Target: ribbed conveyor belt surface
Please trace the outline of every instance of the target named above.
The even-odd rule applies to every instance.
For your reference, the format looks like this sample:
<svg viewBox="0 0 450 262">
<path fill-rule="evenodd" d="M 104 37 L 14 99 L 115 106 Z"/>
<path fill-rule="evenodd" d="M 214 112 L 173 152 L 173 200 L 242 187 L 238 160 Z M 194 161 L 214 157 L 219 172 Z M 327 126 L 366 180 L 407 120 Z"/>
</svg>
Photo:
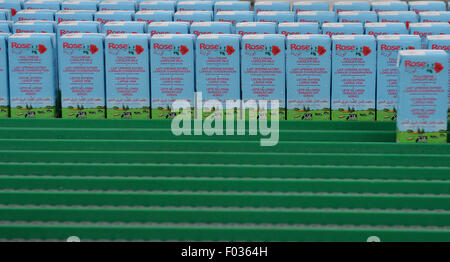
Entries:
<svg viewBox="0 0 450 262">
<path fill-rule="evenodd" d="M 334 122 L 288 121 L 280 122 L 280 143 L 274 147 L 260 147 L 260 136 L 173 136 L 170 121 L 104 120 L 24 120 L 4 119 L 0 121 L 0 240 L 65 240 L 70 236 L 77 236 L 83 241 L 109 240 L 182 241 L 188 240 L 199 241 L 366 241 L 369 236 L 376 236 L 382 241 L 450 241 L 450 144 L 395 144 L 395 124 L 380 122 Z"/>
</svg>

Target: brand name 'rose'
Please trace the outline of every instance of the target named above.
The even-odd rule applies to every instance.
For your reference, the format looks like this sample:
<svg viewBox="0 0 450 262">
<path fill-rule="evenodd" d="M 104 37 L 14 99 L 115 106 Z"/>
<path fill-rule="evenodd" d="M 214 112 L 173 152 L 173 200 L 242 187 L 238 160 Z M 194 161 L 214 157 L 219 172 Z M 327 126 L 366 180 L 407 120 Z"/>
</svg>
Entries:
<svg viewBox="0 0 450 262">
<path fill-rule="evenodd" d="M 246 49 L 253 50 L 264 50 L 265 46 L 263 45 L 259 45 L 245 44 L 245 49 L 248 50 Z"/>
<path fill-rule="evenodd" d="M 425 62 L 418 62 L 407 60 L 405 62 L 405 67 L 425 67 L 427 63 Z"/>
<path fill-rule="evenodd" d="M 153 44 L 154 49 L 159 49 L 168 50 L 173 49 L 173 45 L 167 45 L 155 43 L 154 46 Z"/>
</svg>

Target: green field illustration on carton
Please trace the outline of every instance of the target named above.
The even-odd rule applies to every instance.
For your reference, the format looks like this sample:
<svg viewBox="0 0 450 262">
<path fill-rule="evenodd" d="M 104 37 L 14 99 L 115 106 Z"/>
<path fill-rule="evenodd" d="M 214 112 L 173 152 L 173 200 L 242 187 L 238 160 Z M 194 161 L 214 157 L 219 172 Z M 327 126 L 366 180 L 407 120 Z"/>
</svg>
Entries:
<svg viewBox="0 0 450 262">
<path fill-rule="evenodd" d="M 257 109 L 246 109 L 244 110 L 243 111 L 243 118 L 244 120 L 255 119 L 264 119 L 271 120 L 274 113 L 271 109 L 267 109 L 265 113 L 264 111 Z M 286 114 L 286 109 L 280 107 L 279 109 L 278 116 L 279 120 L 285 120 Z"/>
<path fill-rule="evenodd" d="M 11 108 L 11 118 L 55 118 L 56 116 L 56 111 L 55 106 L 47 106 L 43 108 L 34 108 L 30 105 L 26 105 L 24 106 L 16 106 L 15 108 Z"/>
<path fill-rule="evenodd" d="M 172 112 L 172 110 L 170 106 L 168 106 L 164 108 L 163 107 L 153 108 L 151 110 L 151 118 L 154 119 L 172 119 L 176 117 L 177 115 L 181 114 L 183 110 L 181 109 L 176 112 Z M 194 108 L 191 108 L 191 119 L 194 119 Z"/>
<path fill-rule="evenodd" d="M 391 110 L 391 109 L 384 108 L 383 110 L 377 110 L 376 117 L 377 115 L 376 120 L 379 121 L 385 121 L 389 122 L 396 121 L 397 117 L 397 111 L 395 107 Z"/>
<path fill-rule="evenodd" d="M 8 118 L 9 116 L 9 106 L 0 106 L 0 118 Z"/>
<path fill-rule="evenodd" d="M 104 119 L 105 117 L 105 107 L 101 106 L 99 106 L 95 108 L 86 108 L 85 109 L 83 105 L 78 105 L 75 107 L 70 106 L 66 108 L 62 108 L 62 118 L 75 119 Z"/>
<path fill-rule="evenodd" d="M 332 118 L 330 118 L 334 121 L 371 121 L 375 120 L 375 118 L 376 112 L 374 108 L 370 108 L 367 110 L 355 110 L 354 108 L 342 109 L 344 108 L 340 108 L 337 110 L 333 110 L 332 113 Z"/>
<path fill-rule="evenodd" d="M 305 108 L 299 109 L 300 108 L 288 109 L 287 112 L 287 120 L 330 120 L 330 108 L 317 109 L 311 110 L 308 108 L 303 107 Z"/>
<path fill-rule="evenodd" d="M 149 119 L 150 117 L 150 107 L 146 106 L 141 108 L 130 108 L 124 105 L 120 108 L 116 106 L 107 109 L 107 118 L 110 119 Z"/>
<path fill-rule="evenodd" d="M 424 129 L 418 129 L 417 131 L 409 130 L 405 132 L 397 131 L 397 142 L 412 143 L 446 143 L 447 141 L 447 132 L 446 130 L 442 130 L 433 132 L 425 132 Z"/>
</svg>

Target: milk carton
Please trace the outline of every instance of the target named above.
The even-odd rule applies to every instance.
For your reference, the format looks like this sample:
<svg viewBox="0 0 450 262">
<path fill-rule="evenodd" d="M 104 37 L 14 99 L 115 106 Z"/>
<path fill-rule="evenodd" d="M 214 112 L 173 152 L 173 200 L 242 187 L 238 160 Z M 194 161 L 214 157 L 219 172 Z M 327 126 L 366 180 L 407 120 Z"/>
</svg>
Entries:
<svg viewBox="0 0 450 262">
<path fill-rule="evenodd" d="M 124 0 L 120 1 L 115 1 L 105 0 L 101 2 L 100 2 L 98 6 L 99 11 L 118 10 L 131 11 L 135 12 L 137 7 L 136 4 L 136 2 L 132 1 L 128 1 Z"/>
<path fill-rule="evenodd" d="M 172 103 L 176 100 L 187 100 L 191 106 L 191 115 L 193 115 L 194 99 L 194 76 L 195 72 L 194 63 L 194 53 L 195 55 L 194 44 L 195 36 L 190 34 L 156 34 L 151 39 L 151 95 L 152 119 L 169 119 L 175 117 L 178 112 L 172 112 Z"/>
<path fill-rule="evenodd" d="M 22 21 L 16 22 L 13 26 L 13 33 L 55 33 L 56 25 L 56 23 L 52 21 L 40 21 L 37 20 L 33 21 Z"/>
<path fill-rule="evenodd" d="M 392 1 L 386 2 L 383 1 L 379 2 L 372 2 L 372 11 L 378 12 L 383 11 L 408 11 L 409 7 L 407 3 L 406 2 L 398 1 Z"/>
<path fill-rule="evenodd" d="M 231 23 L 227 22 L 195 22 L 191 24 L 190 31 L 191 34 L 195 34 L 197 36 L 205 34 L 231 34 Z"/>
<path fill-rule="evenodd" d="M 220 118 L 233 116 L 236 120 L 238 117 L 237 110 L 231 109 L 226 109 L 226 100 L 230 100 L 239 104 L 240 94 L 240 36 L 228 34 L 213 34 L 211 35 L 202 35 L 197 38 L 196 43 L 196 80 L 197 92 L 202 92 L 202 104 L 197 106 L 202 109 L 202 117 L 213 117 Z M 205 104 L 206 100 L 217 100 L 222 104 L 222 108 L 224 115 L 215 112 L 216 108 L 213 106 Z"/>
<path fill-rule="evenodd" d="M 338 1 L 334 3 L 334 8 L 333 10 L 338 13 L 342 11 L 370 11 L 371 7 L 371 6 L 370 2 L 366 1 Z"/>
<path fill-rule="evenodd" d="M 59 23 L 66 21 L 93 21 L 94 17 L 95 11 L 91 10 L 63 10 L 55 13 L 55 20 L 58 24 Z"/>
<path fill-rule="evenodd" d="M 11 20 L 11 10 L 9 9 L 0 9 L 0 20 L 6 21 L 7 20 Z"/>
<path fill-rule="evenodd" d="M 407 28 L 409 28 L 409 24 L 411 23 L 415 23 L 419 21 L 419 19 L 417 14 L 411 11 L 383 11 L 378 13 L 379 21 L 380 22 L 401 22 L 405 23 Z"/>
<path fill-rule="evenodd" d="M 148 25 L 148 33 L 152 36 L 158 34 L 188 34 L 189 32 L 189 23 L 185 22 L 153 22 Z"/>
<path fill-rule="evenodd" d="M 174 21 L 181 22 L 188 22 L 191 24 L 194 22 L 207 22 L 212 21 L 213 17 L 213 12 L 211 11 L 177 11 L 174 15 Z"/>
<path fill-rule="evenodd" d="M 3 9 L 9 9 L 11 13 L 11 17 L 14 18 L 18 11 L 22 10 L 22 6 L 20 1 L 18 0 L 0 0 L 0 8 Z"/>
<path fill-rule="evenodd" d="M 343 11 L 338 14 L 339 23 L 340 22 L 357 22 L 365 24 L 365 23 L 378 22 L 378 17 L 376 12 L 372 11 Z"/>
<path fill-rule="evenodd" d="M 328 1 L 302 1 L 298 2 L 294 2 L 292 5 L 292 11 L 296 13 L 303 11 L 328 11 L 330 10 L 329 3 Z"/>
<path fill-rule="evenodd" d="M 0 33 L 11 33 L 12 31 L 12 27 L 13 23 L 10 21 L 0 21 Z"/>
<path fill-rule="evenodd" d="M 99 1 L 91 0 L 66 0 L 61 3 L 61 10 L 88 10 L 97 11 Z"/>
<path fill-rule="evenodd" d="M 377 114 L 376 112 L 377 121 L 395 121 L 397 117 L 398 101 L 398 92 L 400 83 L 398 82 L 399 72 L 397 64 L 398 51 L 403 50 L 420 49 L 421 45 L 420 37 L 409 35 L 381 35 L 377 37 L 378 48 L 377 55 Z"/>
<path fill-rule="evenodd" d="M 428 49 L 437 50 L 443 50 L 447 52 L 448 56 L 448 63 L 449 87 L 450 89 L 450 36 L 448 35 L 429 35 L 431 36 L 427 36 Z M 448 103 L 450 109 L 450 92 L 449 90 L 448 97 Z M 448 110 L 448 119 L 450 119 L 450 110 Z"/>
<path fill-rule="evenodd" d="M 270 22 L 242 22 L 236 24 L 236 34 L 238 34 L 242 36 L 252 34 L 276 34 L 276 23 Z"/>
<path fill-rule="evenodd" d="M 251 10 L 250 3 L 249 1 L 218 1 L 220 2 L 215 2 L 214 7 L 214 13 L 217 14 L 217 12 L 224 11 L 249 11 Z"/>
<path fill-rule="evenodd" d="M 364 28 L 362 23 L 324 23 L 322 27 L 322 33 L 330 36 L 337 35 L 359 35 L 364 33 Z"/>
<path fill-rule="evenodd" d="M 318 22 L 320 27 L 321 26 L 325 23 L 330 23 L 337 22 L 337 16 L 335 12 L 329 11 L 301 11 L 297 13 L 297 21 L 300 22 Z"/>
<path fill-rule="evenodd" d="M 450 11 L 425 11 L 419 13 L 420 21 L 421 22 L 450 22 Z"/>
<path fill-rule="evenodd" d="M 273 22 L 277 23 L 288 22 L 295 22 L 295 13 L 287 11 L 261 11 L 257 13 L 256 17 L 256 21 L 259 22 Z"/>
<path fill-rule="evenodd" d="M 424 11 L 445 11 L 446 9 L 446 5 L 444 1 L 410 1 L 409 4 L 409 10 L 418 13 Z"/>
<path fill-rule="evenodd" d="M 375 120 L 375 92 L 376 70 L 376 42 L 375 37 L 367 35 L 346 35 L 342 36 L 332 36 L 332 71 L 332 92 L 331 100 L 332 120 Z"/>
<path fill-rule="evenodd" d="M 53 10 L 58 11 L 61 9 L 61 5 L 60 1 L 40 0 L 29 0 L 25 2 L 24 3 L 24 9 L 27 10 L 34 9 L 38 9 Z"/>
<path fill-rule="evenodd" d="M 55 41 L 54 34 L 15 34 L 10 36 L 8 40 L 8 53 L 9 69 L 10 91 L 11 118 L 54 118 L 56 110 L 55 106 L 56 100 L 57 81 Z"/>
<path fill-rule="evenodd" d="M 331 64 L 331 40 L 328 35 L 292 35 L 287 37 L 286 48 L 286 69 L 287 103 L 287 120 L 330 120 L 330 108 Z"/>
<path fill-rule="evenodd" d="M 94 14 L 94 21 L 100 22 L 102 24 L 106 24 L 107 22 L 116 21 L 133 21 L 134 17 L 134 12 L 130 11 L 115 10 L 117 11 L 100 11 Z"/>
<path fill-rule="evenodd" d="M 286 93 L 285 88 L 285 37 L 281 35 L 265 34 L 267 35 L 246 35 L 242 38 L 241 55 L 241 76 L 242 98 L 244 105 L 246 119 L 267 119 L 275 116 L 271 110 L 274 109 L 270 100 L 279 100 L 279 119 L 285 119 L 285 97 Z M 250 105 L 248 100 L 253 100 L 259 103 Z M 257 101 L 266 101 L 266 104 L 260 103 Z"/>
<path fill-rule="evenodd" d="M 414 143 L 446 143 L 447 139 L 448 81 L 448 56 L 446 52 L 442 50 L 400 50 L 398 63 L 400 75 L 399 103 L 397 125 L 397 142 Z"/>
<path fill-rule="evenodd" d="M 136 12 L 135 17 L 135 21 L 145 22 L 149 24 L 153 22 L 158 22 L 173 21 L 173 17 L 174 13 L 173 11 L 159 10 L 153 10 L 149 11 L 140 11 Z"/>
<path fill-rule="evenodd" d="M 54 21 L 55 11 L 51 10 L 23 10 L 18 12 L 17 12 L 15 16 L 12 17 L 14 22 L 20 21 L 31 20 L 37 20 Z"/>
<path fill-rule="evenodd" d="M 147 32 L 147 25 L 145 22 L 131 21 L 112 21 L 114 22 L 109 22 L 104 25 L 103 28 L 102 32 L 107 35 L 114 34 L 142 34 Z"/>
<path fill-rule="evenodd" d="M 244 22 L 253 22 L 254 20 L 254 13 L 251 11 L 220 11 L 216 13 L 215 17 L 215 21 L 226 22 L 230 22 L 232 25 L 232 32 L 235 33 L 235 28 L 237 23 Z"/>
<path fill-rule="evenodd" d="M 278 1 L 270 2 L 272 1 L 256 1 L 254 5 L 254 12 L 257 13 L 261 11 L 290 11 L 290 2 Z"/>
<path fill-rule="evenodd" d="M 177 6 L 177 10 L 180 11 L 213 11 L 213 2 L 211 1 L 181 1 L 183 2 L 178 2 Z"/>
<path fill-rule="evenodd" d="M 107 111 L 107 118 L 112 119 L 150 119 L 150 69 L 149 36 L 145 34 L 113 34 L 106 37 L 105 44 L 106 83 Z"/>
<path fill-rule="evenodd" d="M 9 92 L 8 71 L 8 54 L 7 50 L 8 44 L 7 42 L 9 34 L 1 33 L 0 36 L 0 118 L 8 118 L 10 113 L 9 100 Z"/>
<path fill-rule="evenodd" d="M 319 34 L 320 32 L 319 26 L 317 22 L 295 22 L 293 23 L 280 23 L 278 26 L 278 33 L 286 36 L 290 35 L 307 34 Z"/>
<path fill-rule="evenodd" d="M 98 119 L 105 118 L 105 82 L 104 59 L 104 34 L 78 34 L 66 34 L 61 37 L 58 47 L 59 69 L 59 75 L 62 106 L 62 118 L 93 119 Z"/>
<path fill-rule="evenodd" d="M 426 49 L 427 48 L 426 37 L 429 35 L 441 35 L 450 34 L 450 24 L 448 23 L 413 23 L 411 24 L 410 25 L 410 34 L 417 35 L 421 36 L 422 42 L 422 49 Z"/>
<path fill-rule="evenodd" d="M 176 10 L 176 2 L 174 1 L 144 1 L 139 4 L 139 10 L 143 11 L 152 10 L 162 10 L 175 12 Z"/>
<path fill-rule="evenodd" d="M 57 32 L 58 44 L 59 42 L 60 37 L 66 34 L 85 33 L 99 33 L 100 31 L 100 24 L 99 22 L 91 21 L 66 21 L 59 23 L 57 26 Z"/>
<path fill-rule="evenodd" d="M 406 27 L 405 23 L 396 22 L 388 23 L 380 22 L 376 22 L 378 23 L 369 23 L 365 25 L 365 34 L 370 35 L 376 36 L 383 35 L 390 35 L 407 34 L 410 32 L 409 31 Z"/>
</svg>

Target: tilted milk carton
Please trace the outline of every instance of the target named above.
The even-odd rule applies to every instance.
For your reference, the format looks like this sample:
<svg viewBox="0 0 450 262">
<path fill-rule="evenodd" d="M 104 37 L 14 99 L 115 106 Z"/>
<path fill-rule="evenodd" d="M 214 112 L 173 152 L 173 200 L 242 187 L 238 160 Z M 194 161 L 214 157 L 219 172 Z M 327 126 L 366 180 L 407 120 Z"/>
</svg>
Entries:
<svg viewBox="0 0 450 262">
<path fill-rule="evenodd" d="M 397 65 L 398 51 L 403 50 L 420 49 L 421 45 L 420 37 L 409 35 L 381 35 L 377 37 L 378 48 L 377 55 L 377 108 L 376 106 L 377 113 L 377 121 L 395 121 L 397 117 L 398 101 L 398 92 L 400 83 L 398 82 L 399 72 Z"/>
<path fill-rule="evenodd" d="M 140 11 L 136 12 L 135 17 L 135 21 L 145 22 L 149 24 L 153 22 L 160 22 L 173 21 L 173 17 L 174 13 L 173 11 L 159 10 L 153 10 L 149 11 Z"/>
<path fill-rule="evenodd" d="M 56 23 L 52 21 L 42 21 L 37 20 L 33 21 L 20 21 L 16 22 L 13 26 L 13 33 L 55 33 L 56 25 Z"/>
<path fill-rule="evenodd" d="M 99 22 L 91 21 L 66 21 L 59 23 L 57 26 L 57 33 L 58 43 L 61 36 L 71 33 L 71 34 L 80 33 L 100 33 L 101 28 Z"/>
<path fill-rule="evenodd" d="M 196 80 L 197 92 L 202 92 L 202 104 L 196 107 L 201 108 L 203 117 L 227 118 L 231 116 L 238 119 L 237 110 L 226 108 L 226 99 L 237 103 L 236 109 L 240 107 L 240 41 L 241 39 L 239 35 L 223 34 L 214 34 L 210 35 L 202 35 L 197 38 L 196 43 Z M 216 112 L 216 108 L 212 105 L 204 104 L 208 100 L 218 100 L 221 104 L 224 115 Z"/>
<path fill-rule="evenodd" d="M 8 42 L 7 44 L 9 34 L 1 33 L 0 36 L 0 118 L 8 118 L 10 113 L 9 100 L 9 92 L 8 71 L 8 46 Z"/>
<path fill-rule="evenodd" d="M 61 95 L 62 111 L 62 118 L 94 119 L 105 118 L 105 82 L 104 59 L 104 34 L 80 34 L 66 34 L 61 37 L 58 47 L 59 69 L 59 75 Z"/>
<path fill-rule="evenodd" d="M 133 21 L 134 17 L 134 12 L 130 11 L 114 10 L 116 11 L 100 11 L 94 14 L 94 21 L 100 22 L 102 24 L 106 24 L 107 22 L 116 21 Z"/>
<path fill-rule="evenodd" d="M 409 10 L 418 13 L 424 11 L 445 11 L 446 9 L 446 5 L 444 1 L 410 1 L 409 4 Z"/>
<path fill-rule="evenodd" d="M 322 27 L 322 33 L 330 36 L 337 35 L 359 35 L 364 33 L 364 28 L 362 23 L 324 23 Z"/>
<path fill-rule="evenodd" d="M 186 100 L 191 106 L 191 116 L 194 112 L 194 76 L 195 72 L 194 63 L 194 53 L 195 55 L 194 44 L 195 36 L 191 34 L 160 34 L 152 36 L 151 40 L 151 95 L 152 119 L 169 119 L 176 116 L 178 112 L 172 112 L 172 105 L 175 100 Z"/>
<path fill-rule="evenodd" d="M 375 120 L 375 92 L 376 70 L 376 42 L 375 37 L 367 35 L 342 35 L 332 37 L 332 92 L 331 100 L 332 120 Z"/>
<path fill-rule="evenodd" d="M 338 1 L 334 3 L 334 6 L 333 10 L 338 13 L 344 11 L 370 11 L 371 7 L 371 5 L 369 1 Z"/>
<path fill-rule="evenodd" d="M 339 22 L 359 22 L 364 24 L 367 23 L 374 22 L 378 22 L 378 17 L 376 12 L 372 11 L 343 11 L 338 14 Z"/>
<path fill-rule="evenodd" d="M 53 118 L 57 115 L 55 106 L 56 100 L 57 81 L 56 58 L 56 44 L 54 34 L 48 34 L 41 33 L 37 34 L 15 34 L 10 36 L 8 40 L 8 53 L 9 69 L 10 91 L 11 118 Z"/>
<path fill-rule="evenodd" d="M 261 11 L 257 13 L 256 17 L 256 21 L 259 22 L 274 22 L 278 23 L 287 22 L 295 22 L 295 13 L 288 11 Z"/>
<path fill-rule="evenodd" d="M 254 12 L 257 13 L 261 11 L 290 11 L 290 2 L 280 1 L 272 1 L 274 2 L 268 1 L 256 1 L 254 5 Z"/>
<path fill-rule="evenodd" d="M 272 112 L 273 106 L 270 100 L 279 100 L 279 119 L 285 119 L 285 97 L 286 93 L 285 76 L 285 37 L 281 35 L 268 34 L 264 35 L 246 35 L 242 38 L 241 55 L 241 81 L 243 108 L 245 111 L 245 119 L 266 119 L 276 117 Z M 251 106 L 249 100 L 257 101 Z M 264 100 L 266 104 L 259 102 Z"/>
<path fill-rule="evenodd" d="M 109 22 L 104 25 L 103 28 L 102 32 L 106 34 L 106 35 L 115 34 L 142 34 L 147 32 L 147 25 L 145 22 L 131 21 L 112 21 L 114 22 Z"/>
<path fill-rule="evenodd" d="M 31 20 L 35 20 L 54 21 L 55 19 L 55 11 L 51 10 L 23 10 L 18 12 L 17 12 L 15 16 L 13 16 L 13 21 L 15 22 L 20 21 Z"/>
<path fill-rule="evenodd" d="M 331 64 L 331 40 L 328 35 L 292 35 L 287 37 L 286 48 L 286 69 L 287 103 L 287 120 L 330 120 L 330 108 Z"/>
<path fill-rule="evenodd" d="M 98 10 L 100 11 L 117 10 L 131 11 L 135 12 L 137 8 L 136 2 L 132 1 L 120 0 L 117 1 L 113 0 L 112 1 L 108 0 L 103 0 L 105 1 L 100 2 L 98 6 Z"/>
<path fill-rule="evenodd" d="M 398 65 L 400 69 L 400 76 L 399 103 L 397 123 L 397 142 L 414 143 L 447 143 L 447 117 L 448 103 L 447 99 L 448 89 L 448 56 L 446 52 L 442 50 L 404 50 L 399 53 Z"/>
<path fill-rule="evenodd" d="M 329 11 L 301 11 L 297 13 L 297 21 L 300 22 L 318 22 L 320 27 L 321 26 L 325 23 L 330 23 L 337 22 L 337 16 L 335 12 Z"/>
<path fill-rule="evenodd" d="M 382 1 L 380 2 L 372 2 L 372 11 L 378 12 L 383 11 L 408 11 L 409 9 L 409 7 L 407 3 L 406 2 L 398 1 L 392 1 L 386 2 Z"/>
<path fill-rule="evenodd" d="M 13 25 L 12 21 L 0 21 L 0 33 L 11 33 L 12 31 L 12 25 Z"/>
<path fill-rule="evenodd" d="M 143 11 L 150 10 L 163 10 L 175 12 L 176 10 L 176 2 L 174 1 L 144 1 L 139 4 L 139 10 Z"/>
<path fill-rule="evenodd" d="M 390 35 L 407 34 L 410 32 L 409 31 L 406 27 L 405 23 L 397 22 L 386 23 L 384 22 L 379 22 L 375 23 L 369 23 L 365 25 L 365 34 L 370 35 L 376 36 L 383 35 Z"/>
<path fill-rule="evenodd" d="M 278 26 L 278 33 L 286 36 L 290 35 L 305 34 L 319 34 L 320 32 L 319 26 L 317 22 L 295 22 L 293 23 L 280 23 Z"/>
<path fill-rule="evenodd" d="M 450 11 L 425 11 L 419 13 L 420 21 L 421 22 L 450 22 Z"/>
<path fill-rule="evenodd" d="M 24 8 L 25 10 L 38 9 L 52 10 L 59 11 L 61 8 L 61 2 L 59 1 L 51 0 L 53 1 L 47 0 L 29 0 L 25 2 L 24 3 Z"/>
<path fill-rule="evenodd" d="M 252 34 L 276 34 L 276 23 L 270 22 L 242 22 L 236 24 L 236 34 L 238 34 L 242 36 Z"/>
<path fill-rule="evenodd" d="M 189 23 L 185 22 L 153 22 L 148 25 L 148 33 L 152 36 L 158 34 L 188 34 L 189 32 Z"/>
<path fill-rule="evenodd" d="M 329 3 L 328 1 L 302 1 L 298 2 L 294 2 L 292 5 L 292 11 L 296 13 L 303 11 L 328 11 L 330 10 Z"/>
<path fill-rule="evenodd" d="M 66 0 L 61 3 L 61 10 L 88 10 L 97 11 L 98 7 L 99 1 L 93 0 Z"/>
<path fill-rule="evenodd" d="M 177 3 L 177 10 L 180 11 L 213 11 L 213 2 L 211 1 L 182 1 Z"/>
<path fill-rule="evenodd" d="M 194 22 L 193 24 L 192 22 L 190 29 L 190 33 L 195 35 L 198 36 L 205 34 L 231 34 L 231 23 L 227 22 Z"/>
<path fill-rule="evenodd" d="M 194 22 L 207 22 L 212 21 L 213 17 L 213 12 L 211 11 L 177 11 L 174 15 L 174 21 L 181 22 L 188 22 L 191 24 Z"/>
<path fill-rule="evenodd" d="M 415 23 L 419 21 L 419 19 L 417 14 L 411 11 L 383 11 L 378 13 L 379 21 L 380 22 L 401 22 L 405 23 L 407 28 L 409 28 L 409 24 L 411 23 Z"/>
<path fill-rule="evenodd" d="M 426 49 L 427 48 L 426 37 L 429 35 L 441 35 L 450 34 L 450 24 L 448 23 L 439 23 L 435 22 L 437 23 L 414 23 L 410 24 L 410 34 L 415 35 L 419 35 L 422 39 L 422 49 Z"/>
<path fill-rule="evenodd" d="M 58 24 L 59 23 L 66 21 L 93 21 L 94 17 L 95 11 L 91 10 L 63 10 L 55 13 L 55 20 Z"/>
<path fill-rule="evenodd" d="M 107 118 L 112 119 L 150 119 L 150 69 L 149 36 L 146 34 L 113 34 L 106 37 L 105 44 L 105 53 L 107 112 Z"/>
<path fill-rule="evenodd" d="M 219 1 L 214 3 L 214 13 L 217 14 L 217 12 L 224 11 L 249 11 L 251 10 L 250 3 L 249 1 Z"/>
<path fill-rule="evenodd" d="M 235 33 L 235 28 L 237 23 L 244 22 L 253 22 L 254 20 L 254 13 L 251 11 L 220 11 L 216 13 L 215 17 L 215 21 L 226 22 L 230 22 L 232 25 L 232 32 Z"/>
<path fill-rule="evenodd" d="M 448 65 L 449 85 L 448 84 L 450 90 L 450 35 L 429 35 L 431 36 L 427 36 L 428 49 L 437 50 L 443 50 L 447 52 L 448 56 Z M 450 109 L 450 91 L 449 89 L 448 96 L 448 103 Z M 450 110 L 448 110 L 448 119 L 450 119 Z"/>
<path fill-rule="evenodd" d="M 21 10 L 22 10 L 22 5 L 20 1 L 18 0 L 0 0 L 0 8 L 3 9 L 8 9 L 10 10 L 12 19 L 14 20 L 14 16 Z"/>
</svg>

